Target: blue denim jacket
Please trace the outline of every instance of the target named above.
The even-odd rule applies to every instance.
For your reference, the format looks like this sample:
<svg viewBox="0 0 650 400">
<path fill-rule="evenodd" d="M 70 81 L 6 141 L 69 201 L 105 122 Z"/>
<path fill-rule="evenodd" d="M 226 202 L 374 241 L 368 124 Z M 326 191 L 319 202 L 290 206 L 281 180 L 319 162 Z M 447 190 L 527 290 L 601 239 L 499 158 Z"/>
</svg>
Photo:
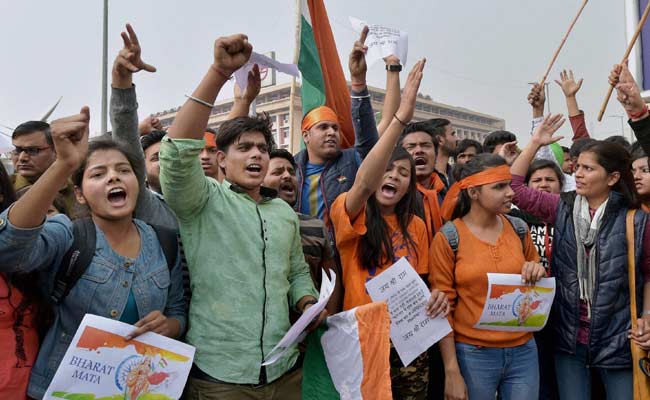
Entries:
<svg viewBox="0 0 650 400">
<path fill-rule="evenodd" d="M 180 321 L 181 333 L 185 332 L 186 318 L 179 255 L 176 264 L 170 272 L 163 252 L 153 228 L 139 220 L 133 219 L 141 236 L 141 250 L 135 261 L 119 255 L 110 247 L 102 231 L 97 228 L 95 256 L 87 269 L 60 306 L 55 308 L 55 319 L 42 344 L 35 364 L 32 370 L 27 394 L 33 398 L 42 399 L 84 315 L 88 313 L 119 320 L 126 305 L 129 293 L 133 291 L 140 319 L 155 310 L 160 310 L 168 317 L 172 317 Z M 28 230 L 14 227 L 7 219 L 8 209 L 0 214 L 0 272 L 25 272 L 40 270 L 42 278 L 41 287 L 48 295 L 52 289 L 57 270 L 63 257 L 73 242 L 72 222 L 66 216 L 60 215 L 47 219 L 43 225 Z"/>
</svg>

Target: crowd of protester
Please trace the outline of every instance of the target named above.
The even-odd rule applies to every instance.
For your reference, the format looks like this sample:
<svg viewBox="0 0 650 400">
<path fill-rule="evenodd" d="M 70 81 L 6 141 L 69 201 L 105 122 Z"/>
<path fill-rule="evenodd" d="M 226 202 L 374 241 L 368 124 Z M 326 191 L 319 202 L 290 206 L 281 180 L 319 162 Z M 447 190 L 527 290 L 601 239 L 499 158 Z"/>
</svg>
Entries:
<svg viewBox="0 0 650 400">
<path fill-rule="evenodd" d="M 533 121 L 528 144 L 521 150 L 512 131 L 492 131 L 483 142 L 459 138 L 447 119 L 412 121 L 426 59 L 417 60 L 400 89 L 400 59 L 386 57 L 387 91 L 380 122 L 376 122 L 366 84 L 365 34 L 354 43 L 349 62 L 355 145 L 341 149 L 339 116 L 325 105 L 306 112 L 301 127 L 304 149 L 294 155 L 275 146 L 269 120 L 263 115 L 249 116 L 249 107 L 261 90 L 259 67 L 250 70 L 246 90 L 235 89 L 235 102 L 227 120 L 216 131 L 207 127 L 213 104 L 224 84 L 249 60 L 253 48 L 244 34 L 216 39 L 212 62 L 167 131 L 154 116 L 139 122 L 134 73 L 156 71 L 141 58 L 141 45 L 129 24 L 113 66 L 110 117 L 113 132 L 89 141 L 90 110 L 51 122 L 27 121 L 16 128 L 12 135 L 14 176 L 0 169 L 0 333 L 5 349 L 0 356 L 0 398 L 41 400 L 86 312 L 137 326 L 128 339 L 150 331 L 189 343 L 197 349 L 184 396 L 189 399 L 300 399 L 303 351 L 295 348 L 273 365 L 259 366 L 300 314 L 317 302 L 323 272 L 336 277 L 335 293 L 308 329 L 320 330 L 327 316 L 372 302 L 364 285 L 404 256 L 431 290 L 426 313 L 448 319 L 454 331 L 405 367 L 392 346 L 390 356 L 392 392 L 395 399 L 632 399 L 632 346 L 650 350 L 650 170 L 650 113 L 625 63 L 614 67 L 609 77 L 638 141 L 631 144 L 620 135 L 602 140 L 591 139 L 576 97 L 584 81 L 563 70 L 557 83 L 565 95 L 573 145 L 561 148 L 555 133 L 565 122 L 563 115 L 544 115 L 544 89 L 536 84 L 528 96 Z M 477 330 L 487 291 L 487 273 L 521 274 L 522 282 L 533 283 L 545 277 L 555 277 L 557 289 L 548 325 L 538 333 Z M 636 209 L 633 216 L 635 272 L 639 315 L 631 317 L 625 215 Z"/>
</svg>

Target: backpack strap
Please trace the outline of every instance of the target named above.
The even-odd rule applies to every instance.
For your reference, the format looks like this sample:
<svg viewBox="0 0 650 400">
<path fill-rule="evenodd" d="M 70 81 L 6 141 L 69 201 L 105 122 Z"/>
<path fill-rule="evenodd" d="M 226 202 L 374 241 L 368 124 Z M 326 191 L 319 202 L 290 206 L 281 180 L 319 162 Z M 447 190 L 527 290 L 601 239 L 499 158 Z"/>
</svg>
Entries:
<svg viewBox="0 0 650 400">
<path fill-rule="evenodd" d="M 67 296 L 72 288 L 84 273 L 94 256 L 96 244 L 96 235 L 95 226 L 91 218 L 82 218 L 73 221 L 73 244 L 63 257 L 56 274 L 53 288 L 50 297 L 54 304 L 60 305 Z"/>
<path fill-rule="evenodd" d="M 96 231 L 95 225 L 91 218 L 78 219 L 73 221 L 73 244 L 64 256 L 58 269 L 56 275 L 53 289 L 50 295 L 51 300 L 57 305 L 60 305 L 84 273 L 90 264 L 94 256 L 96 245 Z M 175 231 L 171 229 L 155 225 L 151 225 L 157 236 L 167 262 L 170 271 L 176 264 L 178 252 L 178 239 Z"/>
<path fill-rule="evenodd" d="M 459 235 L 456 227 L 452 221 L 447 221 L 440 230 L 447 240 L 455 256 L 457 252 L 459 243 Z M 519 237 L 522 243 L 522 248 L 524 247 L 526 235 L 528 235 L 528 225 L 522 219 L 505 214 L 505 216 L 511 224 Z"/>
<path fill-rule="evenodd" d="M 150 224 L 149 225 L 153 228 L 155 232 L 166 259 L 169 270 L 171 271 L 176 264 L 177 260 L 179 244 L 178 243 L 178 239 L 176 231 L 162 226 Z"/>
<path fill-rule="evenodd" d="M 507 214 L 504 214 L 513 227 L 515 231 L 519 237 L 522 243 L 522 249 L 525 245 L 525 239 L 528 234 L 528 230 L 529 230 L 528 226 L 525 221 L 517 217 L 511 216 Z"/>
<path fill-rule="evenodd" d="M 457 252 L 459 243 L 459 235 L 456 227 L 451 220 L 444 224 L 440 230 L 440 232 L 444 235 L 448 242 L 455 256 Z"/>
</svg>

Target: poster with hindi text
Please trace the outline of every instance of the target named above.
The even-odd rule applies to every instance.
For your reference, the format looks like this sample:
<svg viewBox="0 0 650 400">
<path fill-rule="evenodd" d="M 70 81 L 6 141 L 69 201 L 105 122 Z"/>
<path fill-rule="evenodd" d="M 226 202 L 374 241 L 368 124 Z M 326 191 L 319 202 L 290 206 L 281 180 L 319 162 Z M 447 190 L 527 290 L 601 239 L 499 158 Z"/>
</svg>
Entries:
<svg viewBox="0 0 650 400">
<path fill-rule="evenodd" d="M 474 327 L 480 329 L 506 331 L 540 331 L 546 324 L 551 310 L 556 288 L 555 278 L 544 278 L 533 284 L 521 283 L 521 274 L 508 274 L 488 273 L 488 291 L 481 317 Z"/>
<path fill-rule="evenodd" d="M 45 395 L 45 399 L 104 400 L 167 400 L 178 399 L 182 394 L 193 360 L 195 349 L 191 346 L 157 334 L 149 332 L 127 341 L 123 338 L 136 328 L 132 325 L 86 313 Z"/>
<path fill-rule="evenodd" d="M 366 283 L 366 288 L 373 302 L 386 301 L 388 305 L 391 321 L 390 334 L 391 340 L 403 364 L 407 366 L 430 347 L 451 332 L 451 326 L 446 318 L 430 318 L 426 313 L 426 306 L 430 297 L 430 292 L 425 283 L 406 259 L 402 257 L 394 264 Z"/>
</svg>

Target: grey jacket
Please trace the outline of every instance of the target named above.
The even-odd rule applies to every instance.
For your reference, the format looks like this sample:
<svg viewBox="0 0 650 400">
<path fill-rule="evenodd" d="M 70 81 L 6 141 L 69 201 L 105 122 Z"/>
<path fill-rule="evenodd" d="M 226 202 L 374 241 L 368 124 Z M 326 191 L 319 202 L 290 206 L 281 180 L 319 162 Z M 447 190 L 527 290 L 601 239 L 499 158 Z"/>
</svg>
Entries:
<svg viewBox="0 0 650 400">
<path fill-rule="evenodd" d="M 134 217 L 147 223 L 164 227 L 178 231 L 178 224 L 175 214 L 162 198 L 149 190 L 146 186 L 145 180 L 146 176 L 145 172 L 144 153 L 141 146 L 138 128 L 137 101 L 136 96 L 135 85 L 128 89 L 122 89 L 112 88 L 110 104 L 110 116 L 112 128 L 112 139 L 126 144 L 137 158 L 134 168 L 140 187 L 140 191 Z"/>
</svg>

